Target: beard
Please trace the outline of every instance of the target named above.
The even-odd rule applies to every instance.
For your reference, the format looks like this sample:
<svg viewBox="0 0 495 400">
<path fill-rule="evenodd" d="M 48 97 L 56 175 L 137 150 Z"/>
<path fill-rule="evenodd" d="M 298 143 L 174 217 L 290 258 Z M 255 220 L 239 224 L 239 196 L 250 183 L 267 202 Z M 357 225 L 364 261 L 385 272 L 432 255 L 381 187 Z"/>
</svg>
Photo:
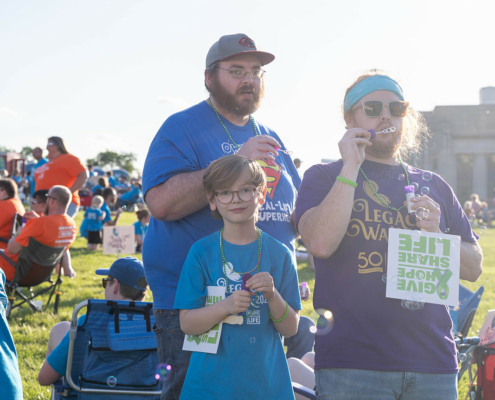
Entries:
<svg viewBox="0 0 495 400">
<path fill-rule="evenodd" d="M 385 140 L 373 141 L 373 145 L 365 147 L 365 152 L 370 155 L 376 158 L 381 159 L 385 159 L 394 158 L 398 151 L 400 147 L 400 139 L 399 141 L 400 133 L 396 132 Z"/>
<path fill-rule="evenodd" d="M 257 91 L 252 84 L 244 85 L 233 94 L 229 93 L 215 77 L 209 90 L 210 94 L 220 106 L 221 108 L 229 113 L 242 117 L 252 114 L 259 108 L 261 101 L 264 96 L 264 82 L 261 81 L 260 87 Z M 253 99 L 246 99 L 238 100 L 237 96 L 243 92 L 253 92 Z"/>
</svg>

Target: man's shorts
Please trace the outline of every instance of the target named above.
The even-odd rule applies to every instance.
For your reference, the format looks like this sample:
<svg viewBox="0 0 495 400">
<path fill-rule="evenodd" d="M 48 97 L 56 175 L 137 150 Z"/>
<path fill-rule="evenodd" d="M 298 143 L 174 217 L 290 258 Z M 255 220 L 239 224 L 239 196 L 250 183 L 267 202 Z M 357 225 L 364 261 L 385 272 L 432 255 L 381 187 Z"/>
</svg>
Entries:
<svg viewBox="0 0 495 400">
<path fill-rule="evenodd" d="M 102 244 L 101 231 L 88 231 L 88 244 Z"/>
</svg>

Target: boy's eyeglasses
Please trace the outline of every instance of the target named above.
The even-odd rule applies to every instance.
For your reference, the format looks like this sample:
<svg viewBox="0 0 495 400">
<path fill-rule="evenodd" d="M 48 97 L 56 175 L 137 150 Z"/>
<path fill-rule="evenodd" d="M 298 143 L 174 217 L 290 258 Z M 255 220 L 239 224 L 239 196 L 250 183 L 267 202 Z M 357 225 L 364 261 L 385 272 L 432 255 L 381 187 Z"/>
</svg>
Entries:
<svg viewBox="0 0 495 400">
<path fill-rule="evenodd" d="M 107 278 L 102 278 L 102 285 L 104 289 L 107 287 L 107 282 L 113 281 L 113 279 Z"/>
<path fill-rule="evenodd" d="M 248 75 L 246 74 L 250 74 L 251 78 L 256 79 L 261 79 L 266 71 L 265 71 L 261 69 L 254 69 L 249 71 L 240 69 L 237 69 L 231 70 L 218 67 L 220 69 L 230 72 L 231 76 L 235 79 L 243 79 Z"/>
<path fill-rule="evenodd" d="M 384 105 L 388 107 L 389 112 L 392 117 L 404 117 L 406 114 L 408 109 L 409 103 L 404 101 L 394 101 L 390 102 L 374 101 L 366 101 L 361 103 L 364 111 L 365 115 L 372 118 L 381 116 L 383 111 Z"/>
<path fill-rule="evenodd" d="M 234 195 L 236 192 L 240 200 L 245 202 L 251 200 L 256 192 L 258 188 L 244 188 L 237 191 L 226 191 L 216 192 L 215 195 L 220 203 L 224 204 L 228 204 L 232 202 L 234 198 Z"/>
</svg>

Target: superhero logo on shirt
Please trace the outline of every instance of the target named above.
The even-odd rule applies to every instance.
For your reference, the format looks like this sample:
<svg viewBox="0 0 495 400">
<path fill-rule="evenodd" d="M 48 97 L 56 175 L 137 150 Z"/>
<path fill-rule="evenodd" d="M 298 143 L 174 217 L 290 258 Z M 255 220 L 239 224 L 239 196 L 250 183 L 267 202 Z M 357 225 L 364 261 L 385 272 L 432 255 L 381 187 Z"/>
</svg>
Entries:
<svg viewBox="0 0 495 400">
<path fill-rule="evenodd" d="M 273 199 L 277 187 L 282 173 L 282 167 L 277 163 L 273 160 L 259 159 L 258 161 L 259 165 L 263 168 L 267 178 L 267 195 L 272 199 Z"/>
</svg>

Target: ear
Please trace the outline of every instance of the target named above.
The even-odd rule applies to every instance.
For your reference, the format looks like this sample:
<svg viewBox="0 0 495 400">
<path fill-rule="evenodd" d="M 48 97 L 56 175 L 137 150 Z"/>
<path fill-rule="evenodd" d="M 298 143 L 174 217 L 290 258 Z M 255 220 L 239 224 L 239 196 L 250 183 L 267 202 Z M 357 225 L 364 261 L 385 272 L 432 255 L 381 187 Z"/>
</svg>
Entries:
<svg viewBox="0 0 495 400">
<path fill-rule="evenodd" d="M 217 208 L 216 204 L 211 200 L 209 201 L 210 209 L 211 211 L 215 211 Z"/>
<path fill-rule="evenodd" d="M 115 295 L 119 294 L 119 292 L 120 284 L 118 280 L 114 278 L 114 284 L 112 286 L 112 291 L 113 295 Z"/>
<path fill-rule="evenodd" d="M 352 115 L 352 114 L 349 116 L 344 118 L 344 119 L 346 123 L 346 129 L 350 129 L 355 127 L 355 121 Z"/>
<path fill-rule="evenodd" d="M 211 76 L 208 72 L 208 68 L 207 70 L 206 68 L 204 72 L 205 82 L 208 87 L 208 89 L 211 85 L 212 80 Z"/>
</svg>

